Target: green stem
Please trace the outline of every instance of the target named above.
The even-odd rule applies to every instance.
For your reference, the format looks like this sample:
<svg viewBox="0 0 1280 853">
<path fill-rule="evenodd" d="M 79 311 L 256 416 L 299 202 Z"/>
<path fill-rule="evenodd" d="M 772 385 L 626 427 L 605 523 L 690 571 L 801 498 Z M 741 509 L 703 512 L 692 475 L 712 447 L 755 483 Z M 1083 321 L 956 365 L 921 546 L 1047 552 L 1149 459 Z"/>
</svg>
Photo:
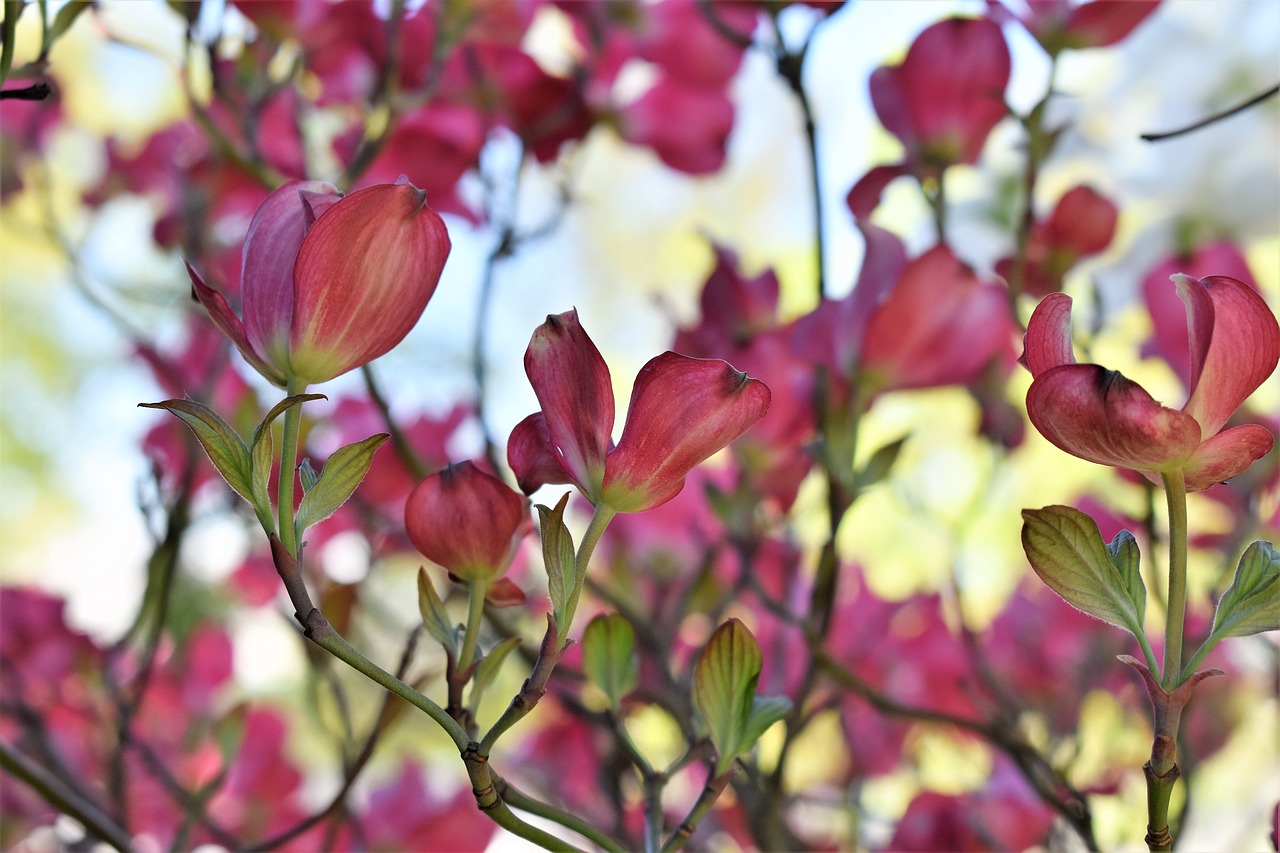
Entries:
<svg viewBox="0 0 1280 853">
<path fill-rule="evenodd" d="M 318 609 L 312 609 L 303 620 L 306 636 L 313 642 L 381 686 L 423 711 L 445 729 L 460 751 L 465 751 L 471 742 L 467 733 L 444 709 L 403 681 L 380 667 L 362 654 L 337 632 Z"/>
<path fill-rule="evenodd" d="M 693 808 L 685 819 L 662 847 L 661 853 L 674 853 L 682 848 L 690 838 L 704 816 L 709 812 L 736 772 L 737 768 L 736 764 L 732 764 L 727 771 L 720 775 L 709 778 Z"/>
<path fill-rule="evenodd" d="M 457 668 L 461 678 L 466 678 L 465 674 L 474 659 L 480 626 L 483 618 L 484 605 L 488 587 L 487 581 L 473 581 L 468 586 L 468 618 L 465 628 L 462 648 L 459 657 Z"/>
<path fill-rule="evenodd" d="M 122 850 L 127 850 L 133 847 L 128 832 L 92 802 L 44 768 L 5 742 L 0 741 L 0 767 L 7 773 L 24 782 L 49 804 L 78 820 L 85 828 L 87 833 Z"/>
<path fill-rule="evenodd" d="M 528 795 L 517 789 L 508 782 L 491 772 L 495 787 L 502 799 L 512 807 L 561 825 L 581 835 L 609 853 L 625 853 L 626 849 L 615 840 L 579 817 Z"/>
<path fill-rule="evenodd" d="M 1163 474 L 1169 517 L 1169 570 L 1165 645 L 1162 675 L 1162 685 L 1166 691 L 1173 691 L 1181 681 L 1182 657 L 1186 600 L 1187 554 L 1188 529 L 1186 503 L 1185 474 L 1180 471 Z"/>
<path fill-rule="evenodd" d="M 1211 634 L 1203 643 L 1192 657 L 1183 668 L 1179 678 L 1179 682 L 1185 682 L 1197 669 L 1212 650 L 1217 645 L 1219 638 Z"/>
<path fill-rule="evenodd" d="M 294 491 L 301 420 L 301 403 L 286 410 L 284 418 L 281 459 L 278 488 L 278 524 L 280 540 L 291 555 L 298 557 L 298 543 L 294 520 Z M 292 396 L 305 393 L 306 385 L 290 378 L 287 385 L 286 396 Z"/>
<path fill-rule="evenodd" d="M 566 613 L 564 621 L 564 635 L 559 638 L 561 651 L 567 647 L 569 630 L 572 624 L 585 580 L 589 563 L 595 548 L 616 511 L 606 504 L 601 503 L 596 506 L 592 517 L 580 543 L 575 559 L 575 572 L 573 589 L 566 606 Z"/>
</svg>

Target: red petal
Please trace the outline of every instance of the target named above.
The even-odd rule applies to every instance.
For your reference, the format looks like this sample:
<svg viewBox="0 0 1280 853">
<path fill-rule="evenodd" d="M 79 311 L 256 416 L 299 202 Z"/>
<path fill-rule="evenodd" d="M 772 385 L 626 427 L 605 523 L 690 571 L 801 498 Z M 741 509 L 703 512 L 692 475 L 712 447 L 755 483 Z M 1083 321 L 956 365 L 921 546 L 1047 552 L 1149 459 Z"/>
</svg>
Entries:
<svg viewBox="0 0 1280 853">
<path fill-rule="evenodd" d="M 1048 222 L 1048 239 L 1053 248 L 1066 249 L 1078 257 L 1096 254 L 1106 249 L 1113 239 L 1118 218 L 1118 212 L 1115 204 L 1088 185 L 1081 185 L 1071 189 L 1060 198 Z"/>
<path fill-rule="evenodd" d="M 734 440 L 764 416 L 770 404 L 770 391 L 764 384 L 741 373 L 724 361 L 695 359 L 668 352 L 654 358 L 641 369 L 634 386 L 624 431 L 617 447 L 609 454 L 602 499 L 616 510 L 629 513 L 651 508 L 677 495 L 684 478 L 692 468 Z"/>
<path fill-rule="evenodd" d="M 1024 338 L 1024 351 L 1022 362 L 1035 378 L 1050 369 L 1063 365 L 1076 364 L 1072 348 L 1071 325 L 1071 297 L 1061 293 L 1051 293 L 1038 304 L 1030 318 Z"/>
<path fill-rule="evenodd" d="M 605 469 L 605 457 L 609 450 L 614 419 L 614 397 L 609 371 L 601 355 L 580 324 L 575 309 L 559 315 L 551 315 L 533 334 L 524 359 L 526 372 L 541 405 L 550 444 L 565 470 L 593 501 L 598 496 Z"/>
<path fill-rule="evenodd" d="M 1274 436 L 1264 427 L 1254 423 L 1225 430 L 1202 443 L 1185 467 L 1186 487 L 1189 491 L 1196 491 L 1227 480 L 1241 473 L 1259 459 L 1269 453 L 1274 443 Z"/>
<path fill-rule="evenodd" d="M 300 378 L 317 384 L 373 360 L 396 346 L 415 325 L 435 289 L 451 245 L 444 222 L 425 202 L 424 193 L 407 183 L 378 185 L 358 190 L 330 207 L 315 223 L 303 241 L 294 270 L 295 302 L 291 344 L 291 370 Z"/>
<path fill-rule="evenodd" d="M 342 197 L 332 185 L 320 181 L 289 182 L 271 193 L 257 209 L 250 223 L 243 246 L 242 291 L 245 329 L 249 340 L 266 359 L 283 366 L 288 364 L 289 339 L 294 303 L 293 271 L 298 252 L 307 231 L 318 214 Z"/>
<path fill-rule="evenodd" d="M 1174 275 L 1174 280 L 1188 311 L 1191 363 L 1191 396 L 1183 410 L 1199 421 L 1205 438 L 1215 435 L 1236 410 L 1270 375 L 1280 359 L 1280 327 L 1266 303 L 1258 293 L 1241 281 L 1224 276 L 1212 276 L 1199 280 L 1183 275 Z"/>
<path fill-rule="evenodd" d="M 1099 464 L 1152 471 L 1170 470 L 1191 456 L 1200 443 L 1200 426 L 1188 415 L 1162 406 L 1141 387 L 1118 373 L 1093 364 L 1074 364 L 1050 368 L 1037 377 L 1028 391 L 1027 406 L 1030 419 L 1046 439 L 1068 453 Z"/>
<path fill-rule="evenodd" d="M 544 415 L 540 411 L 525 418 L 513 429 L 508 439 L 507 450 L 508 463 L 516 476 L 518 484 L 525 494 L 530 494 L 545 484 L 566 484 L 574 482 L 572 476 L 565 469 L 551 442 Z"/>
<path fill-rule="evenodd" d="M 254 349 L 247 336 L 242 322 L 231 309 L 222 295 L 207 285 L 197 271 L 187 262 L 186 267 L 193 285 L 193 291 L 197 299 L 205 308 L 213 322 L 235 345 L 247 362 L 262 375 L 278 386 L 284 387 L 286 383 L 284 375 L 279 368 L 264 361 Z"/>
<path fill-rule="evenodd" d="M 1152 13 L 1159 4 L 1159 0 L 1126 0 L 1122 2 L 1097 0 L 1079 5 L 1073 9 L 1065 27 L 1064 39 L 1067 47 L 1078 48 L 1100 47 L 1111 45 L 1121 40 Z"/>
<path fill-rule="evenodd" d="M 493 578 L 505 571 L 523 534 L 528 528 L 528 500 L 494 477 L 486 474 L 469 461 L 449 466 L 419 483 L 409 495 L 405 510 L 406 530 L 415 547 L 426 557 L 465 581 Z"/>
<path fill-rule="evenodd" d="M 850 190 L 846 198 L 846 203 L 856 220 L 868 218 L 880 203 L 883 192 L 890 183 L 898 178 L 910 174 L 905 164 L 895 164 L 875 167 L 862 176 Z"/>
</svg>

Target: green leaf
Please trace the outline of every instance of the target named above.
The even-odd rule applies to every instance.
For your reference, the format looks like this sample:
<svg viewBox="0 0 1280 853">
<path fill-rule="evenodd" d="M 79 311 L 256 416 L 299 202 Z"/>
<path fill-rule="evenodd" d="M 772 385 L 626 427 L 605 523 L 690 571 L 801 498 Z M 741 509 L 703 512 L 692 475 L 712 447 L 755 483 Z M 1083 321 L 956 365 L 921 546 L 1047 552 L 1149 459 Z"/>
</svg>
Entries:
<svg viewBox="0 0 1280 853">
<path fill-rule="evenodd" d="M 512 651 L 519 647 L 521 641 L 519 637 L 510 637 L 493 648 L 488 655 L 482 658 L 476 666 L 468 699 L 468 706 L 474 717 L 484 693 L 493 682 L 502 664 Z"/>
<path fill-rule="evenodd" d="M 726 771 L 736 757 L 749 749 L 755 741 L 748 739 L 756 686 L 762 665 L 762 656 L 753 635 L 736 617 L 722 624 L 711 637 L 695 669 L 693 687 L 694 706 L 706 723 L 711 740 L 717 751 L 717 763 L 714 775 L 718 776 Z"/>
<path fill-rule="evenodd" d="M 209 407 L 195 401 L 174 399 L 156 403 L 142 403 L 140 407 L 166 410 L 175 415 L 190 427 L 212 463 L 230 487 L 251 504 L 255 504 L 251 480 L 251 461 L 249 448 L 236 431 Z"/>
<path fill-rule="evenodd" d="M 638 680 L 638 662 L 634 645 L 634 629 L 628 620 L 618 613 L 596 616 L 588 625 L 582 637 L 582 662 L 583 672 L 591 682 L 601 689 L 608 699 L 611 707 L 615 709 L 620 707 L 622 699 L 635 688 Z"/>
<path fill-rule="evenodd" d="M 1145 589 L 1138 570 L 1138 551 L 1132 537 L 1125 532 L 1117 536 L 1110 546 L 1104 544 L 1094 520 L 1081 511 L 1066 506 L 1049 506 L 1041 510 L 1023 510 L 1022 544 L 1032 567 L 1045 583 L 1071 605 L 1094 617 L 1129 631 L 1136 637 L 1144 640 Z"/>
<path fill-rule="evenodd" d="M 309 457 L 304 457 L 298 465 L 297 470 L 300 482 L 304 495 L 317 485 L 320 479 L 320 475 L 316 471 Z"/>
<path fill-rule="evenodd" d="M 380 434 L 340 448 L 329 457 L 318 480 L 305 494 L 300 504 L 296 519 L 296 528 L 299 541 L 305 529 L 329 516 L 345 503 L 368 472 L 375 451 L 388 438 L 389 434 Z"/>
<path fill-rule="evenodd" d="M 17 23 L 24 5 L 23 0 L 4 0 L 3 6 L 4 16 L 0 34 L 0 84 L 6 80 L 10 71 L 15 50 Z"/>
<path fill-rule="evenodd" d="M 271 409 L 255 429 L 251 442 L 251 477 L 252 503 L 264 527 L 270 532 L 275 531 L 269 487 L 270 474 L 275 461 L 273 439 L 271 426 L 274 420 L 289 408 L 307 401 L 317 399 L 325 399 L 324 395 L 316 394 L 307 394 L 287 397 Z"/>
<path fill-rule="evenodd" d="M 765 731 L 775 723 L 785 718 L 792 708 L 792 702 L 788 697 L 782 696 L 761 697 L 757 696 L 753 701 L 752 708 L 744 733 L 744 742 L 753 745 Z"/>
<path fill-rule="evenodd" d="M 890 473 L 909 435 L 905 435 L 900 438 L 886 444 L 875 451 L 863 466 L 856 474 L 854 484 L 856 490 L 862 491 L 884 480 Z"/>
<path fill-rule="evenodd" d="M 1246 549 L 1238 565 L 1232 584 L 1223 595 L 1216 608 L 1211 636 L 1218 638 L 1245 636 L 1271 630 L 1280 630 L 1280 554 L 1270 542 L 1255 541 Z"/>
<path fill-rule="evenodd" d="M 1128 530 L 1121 530 L 1107 546 L 1107 550 L 1117 570 L 1124 585 L 1127 598 L 1134 605 L 1136 612 L 1136 623 L 1139 627 L 1144 625 L 1147 598 L 1145 586 L 1140 571 L 1140 550 L 1133 535 Z"/>
<path fill-rule="evenodd" d="M 457 637 L 455 627 L 425 570 L 420 567 L 418 575 L 418 600 L 419 608 L 427 633 L 440 643 L 452 657 L 457 658 Z"/>
<path fill-rule="evenodd" d="M 88 0 L 71 0 L 58 10 L 48 31 L 46 43 L 41 48 L 47 53 L 53 42 L 65 33 L 82 13 L 93 6 Z"/>
<path fill-rule="evenodd" d="M 559 637 L 563 640 L 567 627 L 564 622 L 576 579 L 576 559 L 573 539 L 563 521 L 563 516 L 569 497 L 567 492 L 553 510 L 541 505 L 536 506 L 539 516 L 539 524 L 544 564 L 548 575 L 548 589 L 553 608 L 553 613 Z"/>
</svg>

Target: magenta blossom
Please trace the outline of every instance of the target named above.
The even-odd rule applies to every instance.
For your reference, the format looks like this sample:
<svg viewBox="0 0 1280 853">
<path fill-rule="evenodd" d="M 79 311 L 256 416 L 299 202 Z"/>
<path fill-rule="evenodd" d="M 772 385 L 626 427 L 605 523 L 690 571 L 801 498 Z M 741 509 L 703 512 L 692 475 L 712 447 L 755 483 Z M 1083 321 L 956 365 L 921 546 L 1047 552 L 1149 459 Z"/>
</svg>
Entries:
<svg viewBox="0 0 1280 853">
<path fill-rule="evenodd" d="M 1198 279 L 1176 273 L 1172 278 L 1187 310 L 1190 339 L 1191 373 L 1189 401 L 1178 411 L 1162 406 L 1143 388 L 1117 372 L 1094 364 L 1076 364 L 1072 353 L 1070 296 L 1053 292 L 1038 305 L 1028 325 L 1023 359 L 1034 378 L 1026 399 L 1030 420 L 1049 441 L 1072 455 L 1100 464 L 1140 470 L 1149 476 L 1182 473 L 1189 491 L 1201 490 L 1239 474 L 1271 450 L 1274 438 L 1266 428 L 1253 424 L 1222 429 L 1236 409 L 1271 374 L 1280 358 L 1280 325 L 1258 293 L 1238 280 L 1221 275 Z"/>
<path fill-rule="evenodd" d="M 766 413 L 770 400 L 769 388 L 718 359 L 697 359 L 667 352 L 647 362 L 636 378 L 624 429 L 616 448 L 610 442 L 615 413 L 611 377 L 602 356 L 579 324 L 576 310 L 551 316 L 535 331 L 525 355 L 525 369 L 543 410 L 517 424 L 508 443 L 508 460 L 526 494 L 548 483 L 575 483 L 594 504 L 604 503 L 618 512 L 636 512 L 654 508 L 679 494 L 689 470 L 744 433 Z"/>
<path fill-rule="evenodd" d="M 344 197 L 326 183 L 310 181 L 289 183 L 274 191 L 257 210 L 245 238 L 242 280 L 243 320 L 232 311 L 224 298 L 188 265 L 196 296 L 249 363 L 270 381 L 282 387 L 321 383 L 382 356 L 402 340 L 415 325 L 437 285 L 450 245 L 444 222 L 425 202 L 425 194 L 406 182 L 366 187 Z"/>
</svg>

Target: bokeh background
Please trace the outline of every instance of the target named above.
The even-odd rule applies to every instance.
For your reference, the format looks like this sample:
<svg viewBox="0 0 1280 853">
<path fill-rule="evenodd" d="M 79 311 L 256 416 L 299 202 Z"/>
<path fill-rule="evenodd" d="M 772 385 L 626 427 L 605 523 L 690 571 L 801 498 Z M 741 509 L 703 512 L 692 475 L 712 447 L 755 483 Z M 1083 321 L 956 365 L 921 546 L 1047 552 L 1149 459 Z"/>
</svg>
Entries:
<svg viewBox="0 0 1280 853">
<path fill-rule="evenodd" d="M 137 338 L 168 347 L 180 339 L 194 306 L 180 256 L 152 239 L 163 198 L 125 193 L 93 207 L 82 200 L 108 177 L 107 145 L 135 151 L 151 133 L 189 115 L 182 74 L 186 21 L 170 6 L 148 0 L 103 0 L 56 42 L 49 60 L 62 114 L 38 150 L 23 143 L 10 101 L 0 107 L 2 207 L 0 245 L 0 584 L 36 586 L 66 599 L 68 622 L 106 644 L 129 627 L 141 598 L 154 534 L 146 511 L 155 497 L 152 467 L 140 444 L 161 415 L 135 406 L 165 396 L 134 351 Z M 696 316 L 698 292 L 714 261 L 712 242 L 733 248 L 749 273 L 772 267 L 781 279 L 783 314 L 794 316 L 812 308 L 814 219 L 800 111 L 767 55 L 748 50 L 731 87 L 736 116 L 723 169 L 706 176 L 685 176 L 601 126 L 550 165 L 523 160 L 514 138 L 495 132 L 458 192 L 525 230 L 555 224 L 497 267 L 483 356 L 487 371 L 486 427 L 499 437 L 536 406 L 520 362 L 530 333 L 545 315 L 576 307 L 612 369 L 622 412 L 633 373 Z M 1047 203 L 1077 181 L 1091 181 L 1120 205 L 1119 231 L 1107 252 L 1076 267 L 1067 282 L 1097 334 L 1091 356 L 1142 382 L 1157 398 L 1178 404 L 1178 380 L 1163 362 L 1138 357 L 1150 327 L 1137 284 L 1181 233 L 1213 233 L 1235 241 L 1271 306 L 1280 302 L 1280 100 L 1275 98 L 1204 131 L 1160 143 L 1143 142 L 1138 134 L 1178 127 L 1268 88 L 1280 78 L 1280 5 L 1270 0 L 1170 0 L 1115 48 L 1070 52 L 1057 71 L 1052 116 L 1069 128 L 1039 187 Z M 1108 471 L 1062 455 L 1035 435 L 999 464 L 976 437 L 952 426 L 972 419 L 972 399 L 956 389 L 899 394 L 876 405 L 864 429 L 869 448 L 910 432 L 911 438 L 888 484 L 866 496 L 840 533 L 875 593 L 891 601 L 957 584 L 966 592 L 967 618 L 979 628 L 999 613 L 1027 572 L 1017 537 L 1019 510 L 1110 490 L 1137 514 L 1138 494 Z M 854 0 L 823 23 L 810 48 L 804 74 L 817 124 L 828 252 L 825 273 L 836 296 L 852 287 L 864 251 L 843 198 L 857 177 L 901 151 L 871 112 L 865 80 L 878 65 L 899 61 L 915 33 L 948 14 L 983 14 L 984 3 Z M 474 394 L 472 354 L 484 261 L 500 237 L 495 224 L 448 215 L 454 250 L 438 291 L 410 338 L 375 366 L 396 414 L 440 413 Z M 1231 652 L 1252 676 L 1248 707 L 1227 746 L 1206 767 L 1185 849 L 1255 849 L 1265 841 L 1262 818 L 1280 797 L 1275 636 L 1239 642 Z M 952 243 L 977 269 L 988 271 L 1009 250 L 1008 210 L 1022 164 L 1017 126 L 1010 120 L 992 134 L 979 167 L 951 170 Z M 301 687 L 307 659 L 287 622 L 272 608 L 232 614 L 235 691 L 289 702 Z M 222 496 L 204 496 L 182 550 L 184 572 L 215 585 L 238 568 L 257 541 Z M 336 539 L 320 557 L 325 571 L 348 582 L 369 577 L 387 620 L 407 626 L 415 616 L 405 593 L 414 559 L 373 566 L 360 548 Z M 919 252 L 933 240 L 928 208 L 908 180 L 892 185 L 876 218 Z M 1025 112 L 1045 93 L 1047 60 L 1025 31 L 1007 27 L 1014 65 L 1009 104 Z M 1117 704 L 1092 695 L 1082 719 L 1082 750 L 1143 755 L 1143 742 L 1126 742 Z M 1126 824 L 1142 792 L 1131 787 L 1098 797 L 1099 836 L 1107 847 L 1135 842 Z M 553 7 L 543 7 L 526 48 L 549 69 L 568 67 L 566 25 Z M 229 51 L 255 31 L 232 7 L 205 2 L 195 31 L 223 31 Z M 793 517 L 800 541 L 820 541 L 819 493 L 803 489 Z M 1226 525 L 1218 506 L 1192 498 L 1192 533 Z M 801 6 L 781 17 L 784 38 L 802 39 L 817 15 Z M 31 14 L 20 20 L 17 65 L 32 58 L 40 34 Z M 1206 595 L 1221 568 L 1197 554 L 1192 588 Z M 1257 411 L 1280 413 L 1280 388 L 1273 378 L 1251 401 Z M 454 459 L 478 454 L 481 434 L 475 426 L 452 439 Z M 902 807 L 910 785 L 894 782 L 875 792 L 889 812 Z M 939 751 L 943 778 L 973 759 L 954 744 Z M 362 387 L 351 374 L 320 389 L 335 399 Z M 271 389 L 236 361 L 235 368 L 269 400 Z M 616 83 L 644 90 L 644 67 Z M 312 116 L 323 136 L 326 116 Z"/>
</svg>

